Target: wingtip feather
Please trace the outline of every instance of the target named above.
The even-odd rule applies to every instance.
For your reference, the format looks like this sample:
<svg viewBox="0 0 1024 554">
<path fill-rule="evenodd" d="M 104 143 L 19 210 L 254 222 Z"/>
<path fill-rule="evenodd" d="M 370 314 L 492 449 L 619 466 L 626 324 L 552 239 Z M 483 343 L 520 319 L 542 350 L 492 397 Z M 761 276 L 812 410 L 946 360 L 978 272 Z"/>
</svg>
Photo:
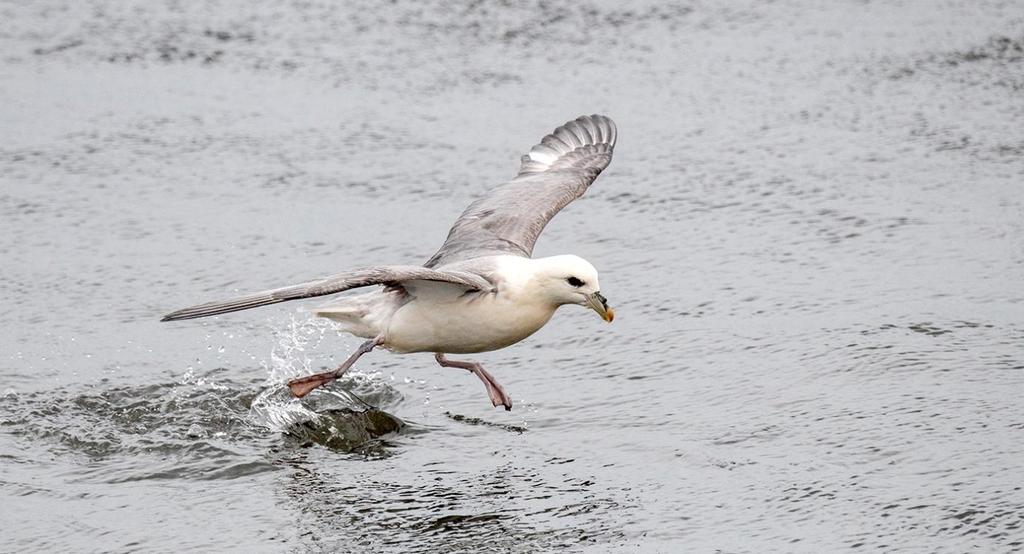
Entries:
<svg viewBox="0 0 1024 554">
<path fill-rule="evenodd" d="M 520 174 L 538 173 L 553 169 L 559 169 L 584 166 L 593 166 L 598 172 L 606 166 L 614 147 L 617 133 L 615 123 L 606 116 L 598 114 L 583 115 L 560 126 L 534 146 L 522 159 Z M 600 154 L 608 154 L 603 159 Z"/>
</svg>

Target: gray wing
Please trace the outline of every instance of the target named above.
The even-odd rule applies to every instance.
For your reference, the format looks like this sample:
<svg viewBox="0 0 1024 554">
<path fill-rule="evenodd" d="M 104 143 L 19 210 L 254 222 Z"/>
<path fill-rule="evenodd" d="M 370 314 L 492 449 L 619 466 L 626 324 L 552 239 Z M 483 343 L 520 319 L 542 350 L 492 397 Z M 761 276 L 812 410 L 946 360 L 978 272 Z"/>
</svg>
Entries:
<svg viewBox="0 0 1024 554">
<path fill-rule="evenodd" d="M 472 290 L 490 290 L 491 283 L 479 275 L 464 271 L 440 271 L 418 266 L 380 266 L 341 273 L 324 278 L 295 285 L 255 293 L 227 300 L 211 302 L 179 310 L 165 315 L 160 321 L 169 321 L 198 318 L 253 308 L 293 300 L 328 295 L 355 288 L 373 285 L 391 285 L 400 284 L 405 281 L 422 280 L 445 282 L 463 286 Z"/>
<path fill-rule="evenodd" d="M 558 128 L 536 145 L 523 157 L 520 171 L 514 179 L 492 189 L 481 198 L 472 203 L 454 223 L 444 244 L 424 266 L 435 267 L 478 257 L 501 254 L 530 257 L 537 239 L 550 219 L 569 203 L 582 195 L 611 160 L 617 132 L 614 122 L 608 117 L 596 114 L 577 118 Z"/>
</svg>

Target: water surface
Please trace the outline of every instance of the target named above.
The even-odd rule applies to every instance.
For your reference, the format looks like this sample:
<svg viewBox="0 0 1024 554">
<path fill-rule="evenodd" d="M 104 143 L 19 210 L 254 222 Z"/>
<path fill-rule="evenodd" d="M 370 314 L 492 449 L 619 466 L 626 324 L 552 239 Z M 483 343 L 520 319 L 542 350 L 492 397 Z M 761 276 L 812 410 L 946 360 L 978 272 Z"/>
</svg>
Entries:
<svg viewBox="0 0 1024 554">
<path fill-rule="evenodd" d="M 1024 546 L 1024 406 L 1024 102 L 1024 5 L 1018 2 L 801 3 L 655 4 L 623 8 L 612 2 L 510 5 L 407 2 L 347 9 L 330 3 L 53 2 L 5 3 L 0 38 L 0 328 L 0 549 L 15 551 L 346 551 L 391 552 L 537 551 L 634 552 L 1009 551 Z M 614 161 L 590 192 L 551 223 L 536 254 L 576 253 L 595 263 L 618 318 L 610 327 L 585 310 L 565 308 L 536 336 L 507 350 L 478 356 L 517 402 L 511 414 L 491 408 L 480 382 L 463 372 L 436 367 L 430 356 L 368 355 L 348 380 L 299 404 L 280 395 L 283 380 L 337 364 L 359 343 L 285 305 L 178 324 L 160 324 L 159 315 L 185 305 L 376 263 L 423 263 L 441 243 L 450 223 L 477 194 L 514 174 L 521 154 L 558 123 L 594 111 L 614 117 L 621 133 Z"/>
</svg>

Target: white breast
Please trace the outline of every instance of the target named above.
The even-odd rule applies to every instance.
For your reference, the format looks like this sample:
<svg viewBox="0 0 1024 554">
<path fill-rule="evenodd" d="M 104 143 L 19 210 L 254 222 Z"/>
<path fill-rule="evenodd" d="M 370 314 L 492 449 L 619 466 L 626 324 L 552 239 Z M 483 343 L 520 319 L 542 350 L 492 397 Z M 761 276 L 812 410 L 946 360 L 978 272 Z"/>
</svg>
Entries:
<svg viewBox="0 0 1024 554">
<path fill-rule="evenodd" d="M 557 307 L 529 294 L 525 287 L 529 280 L 529 259 L 515 258 L 503 262 L 498 272 L 504 277 L 497 291 L 492 293 L 465 293 L 464 289 L 446 284 L 419 282 L 409 288 L 414 299 L 395 312 L 388 326 L 383 346 L 397 352 L 418 352 L 473 353 L 499 349 L 520 341 L 537 331 L 551 318 Z"/>
</svg>

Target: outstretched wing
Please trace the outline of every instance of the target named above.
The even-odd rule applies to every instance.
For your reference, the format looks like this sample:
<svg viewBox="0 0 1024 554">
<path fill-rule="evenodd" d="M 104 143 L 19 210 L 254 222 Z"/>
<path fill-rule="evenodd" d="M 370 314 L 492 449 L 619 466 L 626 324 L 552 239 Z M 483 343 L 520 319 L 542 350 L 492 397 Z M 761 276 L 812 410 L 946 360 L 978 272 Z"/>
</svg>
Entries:
<svg viewBox="0 0 1024 554">
<path fill-rule="evenodd" d="M 582 195 L 611 160 L 617 132 L 613 120 L 603 115 L 582 116 L 559 127 L 523 156 L 520 172 L 513 180 L 494 188 L 470 205 L 453 225 L 445 242 L 440 249 L 424 266 L 435 267 L 482 256 L 505 254 L 530 257 L 537 239 L 549 220 L 565 206 Z"/>
<path fill-rule="evenodd" d="M 227 300 L 207 303 L 179 310 L 165 315 L 160 321 L 169 321 L 198 318 L 253 308 L 293 300 L 333 294 L 355 288 L 373 285 L 388 285 L 399 284 L 406 281 L 421 280 L 445 282 L 460 285 L 472 290 L 490 290 L 491 284 L 478 274 L 461 271 L 440 271 L 418 266 L 379 266 L 370 268 L 341 273 L 321 279 L 295 285 L 255 293 Z"/>
</svg>

